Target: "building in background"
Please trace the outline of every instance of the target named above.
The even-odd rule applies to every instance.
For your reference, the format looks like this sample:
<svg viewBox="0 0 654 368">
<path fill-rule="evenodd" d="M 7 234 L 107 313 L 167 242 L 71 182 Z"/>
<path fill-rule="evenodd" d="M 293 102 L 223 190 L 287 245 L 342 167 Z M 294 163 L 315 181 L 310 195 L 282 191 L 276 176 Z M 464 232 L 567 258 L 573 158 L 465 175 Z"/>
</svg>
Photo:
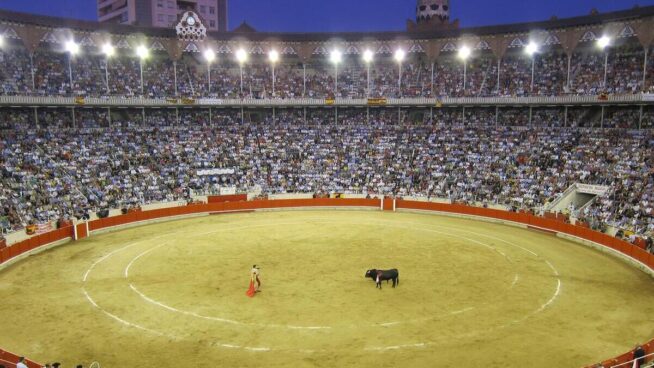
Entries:
<svg viewBox="0 0 654 368">
<path fill-rule="evenodd" d="M 450 0 L 417 0 L 416 11 L 416 20 L 407 20 L 407 30 L 410 32 L 426 32 L 438 30 L 454 29 L 458 28 L 459 21 L 450 22 Z"/>
<path fill-rule="evenodd" d="M 150 27 L 171 28 L 178 23 L 178 15 L 187 10 L 192 10 L 200 16 L 208 31 L 227 31 L 227 0 L 98 0 L 98 22 L 127 24 Z"/>
</svg>

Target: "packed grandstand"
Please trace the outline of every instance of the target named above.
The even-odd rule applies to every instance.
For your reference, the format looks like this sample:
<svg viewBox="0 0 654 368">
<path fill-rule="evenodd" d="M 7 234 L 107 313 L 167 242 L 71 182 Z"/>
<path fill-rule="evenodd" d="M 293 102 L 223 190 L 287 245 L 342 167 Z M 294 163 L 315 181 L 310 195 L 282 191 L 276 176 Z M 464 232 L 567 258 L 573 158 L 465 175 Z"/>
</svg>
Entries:
<svg viewBox="0 0 654 368">
<path fill-rule="evenodd" d="M 402 34 L 401 42 L 384 33 L 375 42 L 363 41 L 368 35 L 335 35 L 347 39 L 336 43 L 331 35 L 221 34 L 204 42 L 179 39 L 168 31 L 151 31 L 145 36 L 139 28 L 73 21 L 3 12 L 0 80 L 3 92 L 0 125 L 2 132 L 1 226 L 6 233 L 29 225 L 92 214 L 105 209 L 131 207 L 159 201 L 182 200 L 219 191 L 222 186 L 262 194 L 293 192 L 325 194 L 334 192 L 435 198 L 538 212 L 575 182 L 606 185 L 611 189 L 587 206 L 570 214 L 604 230 L 610 227 L 650 237 L 654 230 L 652 156 L 654 112 L 648 102 L 654 80 L 646 18 L 654 8 L 639 9 L 538 23 L 445 32 L 447 38 L 426 39 L 428 33 Z M 198 175 L 200 169 L 228 169 L 216 175 Z"/>
</svg>

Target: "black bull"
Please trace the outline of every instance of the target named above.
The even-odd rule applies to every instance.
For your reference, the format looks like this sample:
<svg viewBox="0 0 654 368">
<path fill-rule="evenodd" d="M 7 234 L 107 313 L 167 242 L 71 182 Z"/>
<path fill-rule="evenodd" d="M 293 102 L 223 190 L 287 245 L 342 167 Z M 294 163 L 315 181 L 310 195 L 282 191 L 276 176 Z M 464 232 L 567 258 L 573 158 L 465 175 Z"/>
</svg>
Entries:
<svg viewBox="0 0 654 368">
<path fill-rule="evenodd" d="M 371 269 L 366 271 L 365 277 L 370 277 L 374 281 L 376 281 L 376 287 L 381 288 L 381 281 L 387 280 L 393 280 L 393 287 L 396 287 L 396 285 L 399 285 L 399 272 L 397 269 L 381 270 Z"/>
</svg>

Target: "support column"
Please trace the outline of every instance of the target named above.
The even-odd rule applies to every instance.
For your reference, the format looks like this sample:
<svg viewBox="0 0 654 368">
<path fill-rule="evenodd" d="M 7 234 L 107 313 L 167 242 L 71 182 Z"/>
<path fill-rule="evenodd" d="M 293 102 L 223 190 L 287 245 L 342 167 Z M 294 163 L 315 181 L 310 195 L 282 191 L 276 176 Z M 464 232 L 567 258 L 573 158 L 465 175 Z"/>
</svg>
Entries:
<svg viewBox="0 0 654 368">
<path fill-rule="evenodd" d="M 33 58 L 33 53 L 34 52 L 30 53 L 30 64 L 31 74 L 32 88 L 32 92 L 36 92 L 35 89 L 35 74 Z"/>
<path fill-rule="evenodd" d="M 601 121 L 600 128 L 603 128 L 604 126 L 604 119 L 605 107 L 606 106 L 602 105 L 601 110 Z"/>
<path fill-rule="evenodd" d="M 72 117 L 73 129 L 77 128 L 76 127 L 76 124 L 75 109 L 73 106 L 71 109 Z"/>
<path fill-rule="evenodd" d="M 564 108 L 564 127 L 567 127 L 568 123 L 568 108 L 567 104 Z"/>
<path fill-rule="evenodd" d="M 179 108 L 177 107 L 175 108 L 176 118 L 176 123 L 178 126 L 182 124 L 181 123 L 179 113 Z"/>
<path fill-rule="evenodd" d="M 566 84 L 568 89 L 572 88 L 571 87 L 570 80 L 571 64 L 571 60 L 572 54 L 568 55 L 567 68 L 567 80 Z"/>
<path fill-rule="evenodd" d="M 639 114 L 639 118 L 638 127 L 639 131 L 642 127 L 643 111 L 643 105 L 640 105 Z"/>
<path fill-rule="evenodd" d="M 434 94 L 434 70 L 435 64 L 432 60 L 431 67 L 431 95 L 433 98 Z"/>
<path fill-rule="evenodd" d="M 39 129 L 40 127 L 38 116 L 38 108 L 36 107 L 34 107 L 34 119 L 36 128 Z"/>
<path fill-rule="evenodd" d="M 304 112 L 304 123 L 307 124 L 307 112 L 306 107 L 303 108 Z"/>
<path fill-rule="evenodd" d="M 530 106 L 529 109 L 529 126 L 532 126 L 532 120 L 533 106 Z"/>
<path fill-rule="evenodd" d="M 209 107 L 209 125 L 211 126 L 213 125 L 212 118 L 212 109 L 213 108 Z"/>
<path fill-rule="evenodd" d="M 178 95 L 178 90 L 177 71 L 177 62 L 175 61 L 173 61 L 174 73 L 174 91 L 176 98 Z"/>
<path fill-rule="evenodd" d="M 501 94 L 500 93 L 500 83 L 501 65 L 501 58 L 498 58 L 497 69 L 497 95 Z"/>
<path fill-rule="evenodd" d="M 499 108 L 500 107 L 496 106 L 495 117 L 495 124 L 496 128 L 498 126 L 499 112 Z"/>
<path fill-rule="evenodd" d="M 335 125 L 338 125 L 338 108 L 336 105 L 334 108 L 334 113 Z"/>
<path fill-rule="evenodd" d="M 306 95 L 306 65 L 307 64 L 303 63 L 303 92 L 302 96 L 305 97 Z"/>
<path fill-rule="evenodd" d="M 145 109 L 143 106 L 142 109 L 142 120 L 145 127 L 146 121 Z"/>
<path fill-rule="evenodd" d="M 370 109 L 368 105 L 366 108 L 367 115 L 366 119 L 366 123 L 369 124 L 370 122 Z"/>
<path fill-rule="evenodd" d="M 109 107 L 107 107 L 107 111 L 108 117 L 107 121 L 110 128 L 112 125 L 111 108 Z"/>
<path fill-rule="evenodd" d="M 643 68 L 643 73 L 642 86 L 641 90 L 644 91 L 646 90 L 646 81 L 647 71 L 648 55 L 649 47 L 645 47 L 644 59 Z"/>
<path fill-rule="evenodd" d="M 462 125 L 465 125 L 465 106 L 463 106 L 462 109 L 462 114 L 461 121 Z"/>
</svg>

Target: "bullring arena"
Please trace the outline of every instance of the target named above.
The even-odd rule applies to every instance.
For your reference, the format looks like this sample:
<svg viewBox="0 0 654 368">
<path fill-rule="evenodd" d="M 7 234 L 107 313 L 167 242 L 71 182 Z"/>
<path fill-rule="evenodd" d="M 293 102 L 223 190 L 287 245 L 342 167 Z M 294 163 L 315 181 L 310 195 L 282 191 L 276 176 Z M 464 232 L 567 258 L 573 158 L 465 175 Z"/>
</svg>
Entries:
<svg viewBox="0 0 654 368">
<path fill-rule="evenodd" d="M 438 212 L 425 211 L 431 204 L 406 202 L 407 209 L 381 211 L 381 200 L 310 199 L 221 203 L 208 206 L 229 211 L 197 213 L 204 205 L 130 214 L 90 223 L 91 237 L 45 251 L 6 268 L 0 279 L 4 336 L 12 336 L 1 343 L 16 351 L 30 351 L 35 359 L 53 353 L 65 360 L 100 361 L 107 366 L 173 366 L 181 356 L 187 366 L 199 366 L 208 360 L 225 366 L 355 366 L 368 365 L 455 366 L 466 360 L 466 366 L 518 366 L 527 361 L 533 367 L 580 366 L 602 353 L 610 355 L 628 349 L 630 340 L 647 338 L 653 333 L 647 322 L 653 311 L 654 288 L 650 276 L 610 254 L 559 237 L 545 227 L 564 226 L 553 221 L 528 225 L 529 215 L 514 214 L 513 221 L 479 217 L 463 207 L 441 206 Z M 401 281 L 396 289 L 386 284 L 380 291 L 362 274 L 374 266 L 399 268 Z M 261 265 L 263 286 L 255 298 L 245 297 L 249 268 L 254 261 Z M 185 212 L 193 218 L 146 224 Z M 31 345 L 32 336 L 40 336 L 48 345 Z M 230 212 L 238 208 L 252 209 L 270 207 L 256 212 Z M 78 237 L 85 236 L 85 224 L 79 224 Z M 118 230 L 136 220 L 140 226 Z M 489 209 L 487 214 L 502 215 Z"/>
<path fill-rule="evenodd" d="M 416 0 L 415 19 L 402 20 L 402 28 L 377 32 L 265 32 L 245 22 L 227 31 L 227 0 L 98 0 L 96 15 L 71 19 L 51 16 L 66 4 L 89 5 L 89 0 L 61 0 L 38 15 L 28 13 L 40 0 L 0 4 L 0 354 L 0 368 L 267 367 L 518 367 L 653 368 L 654 356 L 654 0 L 632 7 L 579 10 L 579 2 L 567 2 L 564 14 L 534 22 L 479 26 L 450 19 L 450 8 L 484 15 L 484 22 L 501 22 L 468 1 Z M 336 0 L 328 4 L 333 17 L 354 16 L 373 30 L 373 17 L 360 17 L 354 9 L 364 2 Z M 395 18 L 390 5 L 369 7 Z M 531 2 L 529 7 L 552 6 L 547 2 Z"/>
</svg>

